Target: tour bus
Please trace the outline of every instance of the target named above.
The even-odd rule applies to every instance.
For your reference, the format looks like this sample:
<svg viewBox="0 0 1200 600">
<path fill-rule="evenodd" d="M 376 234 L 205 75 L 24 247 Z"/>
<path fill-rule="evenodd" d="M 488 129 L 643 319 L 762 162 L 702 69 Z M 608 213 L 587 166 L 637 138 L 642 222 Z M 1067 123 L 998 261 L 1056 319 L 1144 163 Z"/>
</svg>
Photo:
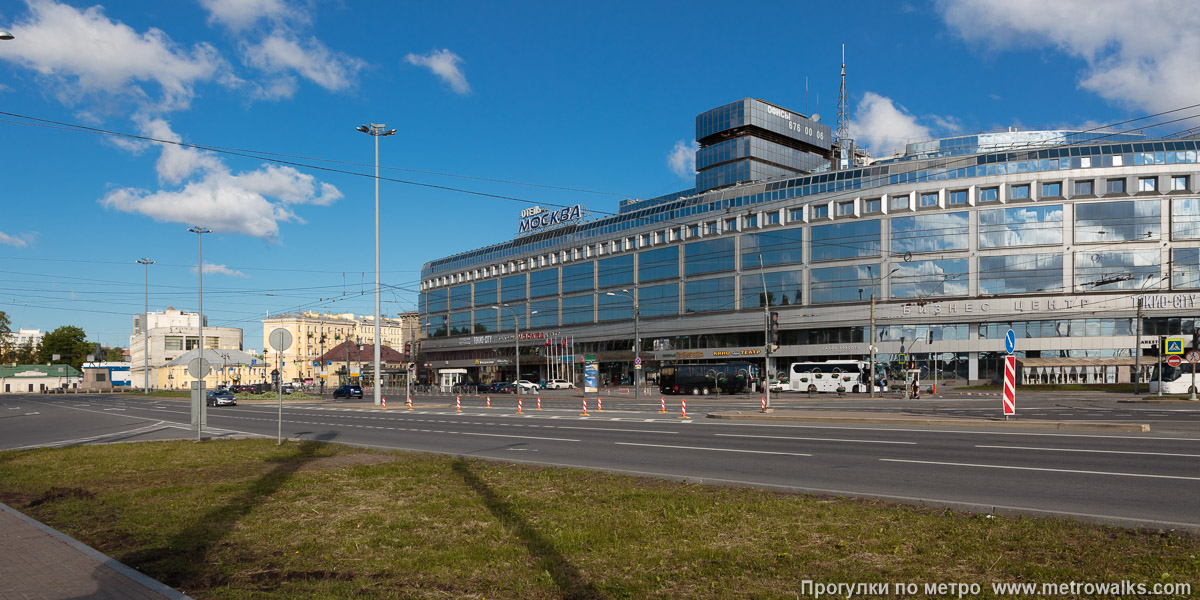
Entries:
<svg viewBox="0 0 1200 600">
<path fill-rule="evenodd" d="M 1185 363 L 1178 367 L 1172 367 L 1164 362 L 1159 364 L 1156 368 L 1152 370 L 1149 386 L 1149 392 L 1156 395 L 1159 391 L 1159 369 L 1161 369 L 1162 382 L 1161 387 L 1163 394 L 1189 394 L 1192 390 L 1193 382 L 1192 365 Z M 1195 385 L 1200 386 L 1200 382 Z"/>
<path fill-rule="evenodd" d="M 790 371 L 790 389 L 793 391 L 836 392 L 840 386 L 847 392 L 858 393 L 869 392 L 864 375 L 869 369 L 867 361 L 851 360 L 827 360 L 829 361 L 792 363 Z M 887 392 L 887 379 L 885 366 L 877 361 L 875 365 L 875 390 L 879 392 Z"/>
<path fill-rule="evenodd" d="M 664 394 L 678 394 L 707 395 L 714 392 L 729 393 L 740 393 L 752 385 L 756 380 L 758 370 L 756 365 L 746 362 L 728 362 L 730 363 L 679 364 L 661 367 L 659 375 L 660 392 Z"/>
</svg>

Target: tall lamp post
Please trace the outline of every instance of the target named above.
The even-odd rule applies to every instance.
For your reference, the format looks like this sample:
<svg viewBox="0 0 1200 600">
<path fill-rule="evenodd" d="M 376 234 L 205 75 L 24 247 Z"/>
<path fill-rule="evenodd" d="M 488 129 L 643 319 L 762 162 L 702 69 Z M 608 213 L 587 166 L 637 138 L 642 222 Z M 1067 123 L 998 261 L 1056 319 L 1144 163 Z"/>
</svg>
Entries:
<svg viewBox="0 0 1200 600">
<path fill-rule="evenodd" d="M 630 300 L 633 307 L 635 344 L 634 346 L 635 354 L 634 384 L 635 400 L 639 399 L 640 376 L 641 371 L 640 366 L 640 312 L 639 306 L 636 298 L 633 293 L 626 289 L 622 289 L 620 293 L 610 292 L 605 293 L 609 296 L 624 296 Z"/>
<path fill-rule="evenodd" d="M 380 368 L 381 353 L 380 346 L 381 313 L 380 306 L 380 271 L 379 252 L 380 244 L 379 221 L 379 137 L 392 135 L 396 133 L 395 129 L 387 130 L 384 124 L 369 123 L 355 128 L 359 131 L 370 135 L 374 138 L 375 154 L 375 173 L 374 177 L 375 197 L 375 221 L 374 228 L 375 242 L 374 261 L 375 271 L 374 294 L 374 361 L 373 404 L 380 407 L 382 395 L 381 389 Z"/>
<path fill-rule="evenodd" d="M 144 309 L 142 326 L 143 332 L 144 377 L 144 394 L 148 395 L 149 384 L 148 379 L 149 374 L 148 367 L 149 341 L 148 312 L 148 266 L 156 262 L 147 258 L 141 258 L 135 262 L 144 266 Z"/>
<path fill-rule="evenodd" d="M 870 307 L 870 317 L 869 362 L 868 385 L 870 398 L 875 398 L 875 366 L 876 362 L 875 358 L 876 354 L 875 340 L 876 322 L 875 318 L 876 292 L 876 287 L 886 278 L 898 271 L 900 267 L 897 267 L 877 278 L 872 278 L 871 282 Z M 870 277 L 871 271 L 871 266 L 867 265 L 868 272 Z"/>
<path fill-rule="evenodd" d="M 207 373 L 207 364 L 204 358 L 204 342 L 203 329 L 204 315 L 202 305 L 202 275 L 203 271 L 202 250 L 202 236 L 213 231 L 201 226 L 194 226 L 186 230 L 197 234 L 198 238 L 198 332 L 198 341 L 200 361 L 200 374 L 198 385 L 201 403 L 205 401 L 204 392 L 204 377 Z M 202 424 L 198 422 L 197 431 L 197 441 L 201 439 Z"/>
</svg>

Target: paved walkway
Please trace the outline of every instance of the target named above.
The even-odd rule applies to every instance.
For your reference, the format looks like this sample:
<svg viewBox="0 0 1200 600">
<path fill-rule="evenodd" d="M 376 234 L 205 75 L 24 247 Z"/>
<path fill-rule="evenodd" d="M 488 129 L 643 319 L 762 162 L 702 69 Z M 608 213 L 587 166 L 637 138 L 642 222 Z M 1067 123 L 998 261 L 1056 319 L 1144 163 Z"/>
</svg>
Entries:
<svg viewBox="0 0 1200 600">
<path fill-rule="evenodd" d="M 140 600 L 185 599 L 189 597 L 150 578 L 71 538 L 0 503 L 0 600 L 131 599 Z"/>
</svg>

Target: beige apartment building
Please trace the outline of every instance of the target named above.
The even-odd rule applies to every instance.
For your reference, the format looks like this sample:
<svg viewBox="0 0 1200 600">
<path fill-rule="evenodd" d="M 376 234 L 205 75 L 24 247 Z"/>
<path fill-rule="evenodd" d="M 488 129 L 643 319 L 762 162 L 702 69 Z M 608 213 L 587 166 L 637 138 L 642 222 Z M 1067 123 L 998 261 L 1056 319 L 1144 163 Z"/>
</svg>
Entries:
<svg viewBox="0 0 1200 600">
<path fill-rule="evenodd" d="M 324 379 L 326 387 L 337 385 L 336 366 L 321 365 L 319 358 L 333 348 L 348 341 L 357 344 L 369 345 L 374 343 L 375 328 L 374 315 L 357 316 L 352 313 L 333 314 L 306 311 L 281 314 L 264 319 L 262 336 L 265 360 L 272 369 L 280 368 L 282 382 L 318 384 Z M 403 353 L 406 342 L 413 345 L 413 353 L 420 333 L 419 320 L 416 311 L 392 316 L 383 316 L 380 334 L 381 346 Z M 281 356 L 269 344 L 269 333 L 278 328 L 287 329 L 292 335 L 292 344 Z"/>
<path fill-rule="evenodd" d="M 192 378 L 186 375 L 186 366 L 178 368 L 167 368 L 168 364 L 190 351 L 197 350 L 199 346 L 198 328 L 200 323 L 200 314 L 168 307 L 165 311 L 134 315 L 134 331 L 130 338 L 130 367 L 131 386 L 141 388 L 147 379 L 145 370 L 147 349 L 149 371 L 148 384 L 151 389 L 182 389 L 189 385 Z M 243 329 L 228 327 L 209 327 L 205 317 L 204 338 L 204 349 L 210 351 L 242 351 Z M 247 368 L 242 378 L 248 381 L 262 375 Z M 206 378 L 206 385 L 213 385 L 220 380 L 220 375 L 213 374 Z"/>
</svg>

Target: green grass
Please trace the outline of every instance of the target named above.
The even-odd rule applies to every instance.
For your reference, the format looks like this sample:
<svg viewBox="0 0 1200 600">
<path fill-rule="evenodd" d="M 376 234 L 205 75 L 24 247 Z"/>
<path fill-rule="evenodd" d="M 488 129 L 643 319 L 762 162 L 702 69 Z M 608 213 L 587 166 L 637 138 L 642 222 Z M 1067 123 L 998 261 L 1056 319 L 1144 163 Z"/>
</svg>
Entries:
<svg viewBox="0 0 1200 600">
<path fill-rule="evenodd" d="M 1088 525 L 1065 520 L 973 515 L 879 502 L 706 486 L 585 471 L 517 465 L 434 455 L 380 452 L 332 444 L 249 441 L 159 442 L 0 452 L 0 500 L 195 598 L 793 598 L 801 595 L 801 579 L 829 582 L 939 582 L 1068 581 L 1198 582 L 1200 539 L 1194 536 Z"/>
</svg>

